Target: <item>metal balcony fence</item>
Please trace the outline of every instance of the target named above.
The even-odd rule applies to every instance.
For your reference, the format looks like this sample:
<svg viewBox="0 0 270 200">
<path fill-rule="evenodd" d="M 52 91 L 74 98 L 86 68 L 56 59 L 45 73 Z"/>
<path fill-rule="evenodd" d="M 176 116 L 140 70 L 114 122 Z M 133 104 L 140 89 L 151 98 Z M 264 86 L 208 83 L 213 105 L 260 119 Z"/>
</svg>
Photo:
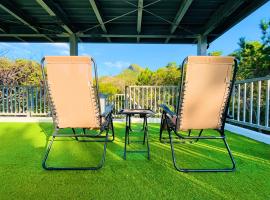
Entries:
<svg viewBox="0 0 270 200">
<path fill-rule="evenodd" d="M 230 103 L 229 112 L 228 114 L 231 116 L 228 121 L 241 125 L 263 130 L 270 131 L 269 122 L 269 105 L 270 83 L 270 77 L 265 77 L 261 78 L 250 79 L 241 81 L 236 81 L 235 85 L 233 90 L 232 99 Z"/>
<path fill-rule="evenodd" d="M 49 109 L 48 102 L 46 97 L 46 93 L 43 87 L 31 86 L 0 86 L 0 115 L 3 116 L 48 116 L 49 114 Z"/>
<path fill-rule="evenodd" d="M 230 104 L 228 114 L 229 116 L 228 121 L 232 123 L 266 131 L 270 131 L 269 113 L 270 77 L 263 77 L 261 78 L 250 79 L 241 81 L 236 81 L 233 90 L 232 98 Z M 172 109 L 176 108 L 179 93 L 178 86 L 126 86 L 124 94 L 117 94 L 109 96 L 106 100 L 106 103 L 114 103 L 114 114 L 118 117 L 118 113 L 121 109 L 128 108 L 132 109 L 135 108 L 144 108 L 153 110 L 156 114 L 156 116 L 160 116 L 160 110 L 159 105 L 163 103 L 167 104 Z M 42 86 L 0 86 L 0 116 L 49 116 L 50 112 L 48 104 L 46 92 Z"/>
</svg>

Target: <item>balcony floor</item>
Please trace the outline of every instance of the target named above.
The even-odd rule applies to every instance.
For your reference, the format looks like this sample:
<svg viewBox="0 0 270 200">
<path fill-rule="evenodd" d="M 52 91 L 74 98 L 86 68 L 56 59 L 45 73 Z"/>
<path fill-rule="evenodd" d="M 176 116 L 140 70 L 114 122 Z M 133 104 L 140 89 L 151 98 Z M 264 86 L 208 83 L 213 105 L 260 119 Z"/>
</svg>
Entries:
<svg viewBox="0 0 270 200">
<path fill-rule="evenodd" d="M 1 199 L 268 199 L 270 195 L 270 146 L 244 137 L 227 132 L 227 138 L 237 164 L 237 172 L 229 173 L 181 173 L 176 171 L 173 166 L 169 144 L 160 144 L 158 139 L 159 124 L 149 124 L 151 157 L 149 162 L 143 154 L 127 154 L 127 161 L 123 160 L 124 134 L 124 123 L 115 123 L 116 131 L 116 142 L 108 144 L 105 167 L 98 171 L 46 171 L 42 169 L 41 165 L 48 136 L 51 132 L 53 126 L 49 123 L 0 123 L 0 178 L 1 182 L 0 193 Z M 214 166 L 229 166 L 229 160 L 226 154 L 221 141 L 200 141 L 194 144 L 177 144 L 177 157 L 183 167 Z M 61 141 L 55 141 L 49 161 L 52 164 L 65 164 L 86 165 L 90 163 L 97 163 L 101 155 L 102 144 L 80 143 L 72 139 L 66 139 Z M 142 148 L 141 144 L 131 144 L 130 148 Z M 133 133 L 133 137 L 137 137 L 141 134 Z M 215 133 L 207 130 L 207 134 Z M 140 129 L 139 125 L 133 128 Z"/>
</svg>

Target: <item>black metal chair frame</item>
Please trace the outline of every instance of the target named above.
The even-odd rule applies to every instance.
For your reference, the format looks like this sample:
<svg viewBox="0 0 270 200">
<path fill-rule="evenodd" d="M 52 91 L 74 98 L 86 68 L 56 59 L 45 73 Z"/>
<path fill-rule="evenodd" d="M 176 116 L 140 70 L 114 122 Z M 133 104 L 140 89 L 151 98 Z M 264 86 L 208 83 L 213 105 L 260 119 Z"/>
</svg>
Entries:
<svg viewBox="0 0 270 200">
<path fill-rule="evenodd" d="M 58 127 L 55 117 L 56 115 L 56 111 L 52 102 L 52 98 L 51 98 L 48 86 L 46 75 L 44 68 L 44 64 L 45 58 L 41 59 L 41 65 L 42 75 L 44 83 L 46 93 L 48 96 L 49 101 L 49 105 L 51 109 L 51 113 L 53 120 L 54 127 L 54 131 L 52 135 L 52 139 L 49 144 L 46 150 L 44 158 L 42 162 L 42 167 L 47 170 L 97 170 L 103 167 L 105 162 L 107 143 L 114 141 L 115 136 L 114 132 L 113 119 L 113 105 L 106 106 L 105 112 L 100 115 L 100 119 L 104 118 L 105 123 L 102 123 L 101 119 L 101 125 L 100 129 L 97 134 L 87 134 L 84 127 L 83 130 L 83 134 L 76 134 L 75 129 L 71 128 L 74 134 L 60 134 L 58 130 L 62 129 Z M 96 166 L 74 167 L 58 167 L 48 166 L 46 162 L 49 156 L 50 151 L 52 147 L 53 143 L 57 137 L 74 137 L 79 142 L 104 142 L 102 157 L 100 161 Z M 95 81 L 95 87 L 97 98 L 99 113 L 101 113 L 100 100 L 98 96 L 99 92 L 98 81 L 97 68 L 96 63 L 92 57 L 91 59 L 94 65 Z M 111 129 L 111 136 L 109 139 L 109 132 Z M 79 138 L 84 138 L 84 140 L 80 140 Z M 103 134 L 105 131 L 105 135 Z"/>
<path fill-rule="evenodd" d="M 180 101 L 182 103 L 183 94 L 183 90 L 185 79 L 185 66 L 187 62 L 187 58 L 186 57 L 182 63 L 181 70 L 181 79 L 179 87 L 180 87 L 179 93 L 179 97 L 176 110 L 178 111 L 176 113 L 170 110 L 169 107 L 163 104 L 160 105 L 163 111 L 162 112 L 160 128 L 160 142 L 165 142 L 169 139 L 170 147 L 171 145 L 172 158 L 174 166 L 177 171 L 184 172 L 230 172 L 235 171 L 236 164 L 228 144 L 227 143 L 224 128 L 226 120 L 228 109 L 229 104 L 238 68 L 237 60 L 234 60 L 234 64 L 232 74 L 232 78 L 230 82 L 229 89 L 229 95 L 226 103 L 225 104 L 224 112 L 221 118 L 221 128 L 216 130 L 221 136 L 201 136 L 203 131 L 204 130 L 200 130 L 198 136 L 191 136 L 191 130 L 188 131 L 188 136 L 183 135 L 177 131 L 177 123 L 173 123 L 171 119 L 175 116 L 179 116 Z M 217 139 L 223 141 L 229 156 L 232 164 L 232 168 L 210 169 L 200 169 L 186 168 L 182 168 L 177 164 L 175 152 L 174 148 L 174 144 L 177 143 L 173 138 L 179 139 L 178 142 L 180 143 L 184 143 L 184 141 L 188 140 L 192 141 L 197 142 L 202 139 Z M 166 128 L 168 132 L 169 138 L 164 138 L 162 136 L 164 128 Z M 173 132 L 176 137 L 171 136 Z"/>
</svg>

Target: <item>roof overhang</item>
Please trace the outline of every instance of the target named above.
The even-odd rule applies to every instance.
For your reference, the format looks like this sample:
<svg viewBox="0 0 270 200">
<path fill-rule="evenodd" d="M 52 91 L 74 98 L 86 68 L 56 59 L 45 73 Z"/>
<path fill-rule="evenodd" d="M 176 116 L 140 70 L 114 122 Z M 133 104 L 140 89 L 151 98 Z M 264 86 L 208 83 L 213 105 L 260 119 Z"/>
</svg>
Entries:
<svg viewBox="0 0 270 200">
<path fill-rule="evenodd" d="M 217 38 L 269 0 L 214 0 L 210 1 L 206 0 L 151 0 L 119 0 L 115 1 L 101 0 L 78 0 L 74 1 L 68 0 L 0 0 L 0 41 L 13 42 L 21 41 L 32 42 L 68 42 L 70 35 L 74 35 L 78 37 L 80 42 L 115 43 L 163 43 L 186 44 L 196 43 L 199 37 L 203 36 L 207 37 L 207 41 L 211 42 Z"/>
</svg>

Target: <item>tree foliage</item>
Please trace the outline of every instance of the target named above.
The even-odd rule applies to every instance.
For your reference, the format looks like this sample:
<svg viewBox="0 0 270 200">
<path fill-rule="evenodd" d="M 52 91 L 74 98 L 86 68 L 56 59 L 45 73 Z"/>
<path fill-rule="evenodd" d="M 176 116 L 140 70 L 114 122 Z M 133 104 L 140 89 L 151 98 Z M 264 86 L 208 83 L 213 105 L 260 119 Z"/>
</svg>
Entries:
<svg viewBox="0 0 270 200">
<path fill-rule="evenodd" d="M 115 76 L 104 76 L 99 79 L 100 90 L 102 93 L 109 94 L 123 93 L 125 89 L 125 86 L 131 85 L 135 85 L 136 82 L 139 74 L 143 71 L 144 71 L 144 69 L 138 65 L 134 64 L 132 64 L 126 69 L 125 69 L 119 74 Z"/>
<path fill-rule="evenodd" d="M 261 22 L 260 26 L 262 33 L 261 41 L 246 41 L 244 37 L 240 38 L 239 43 L 239 49 L 234 52 L 235 53 L 230 54 L 234 56 L 238 59 L 239 63 L 238 79 L 246 79 L 250 78 L 266 76 L 270 74 L 270 19 L 268 22 L 264 21 Z"/>
<path fill-rule="evenodd" d="M 164 67 L 160 68 L 156 71 L 152 71 L 148 68 L 143 68 L 135 64 L 133 64 L 126 69 L 124 70 L 118 75 L 112 77 L 110 76 L 106 76 L 102 77 L 99 79 L 101 92 L 104 93 L 109 94 L 124 93 L 125 89 L 125 86 L 134 85 L 175 85 L 179 83 L 180 77 L 180 70 L 175 62 L 170 62 Z"/>
<path fill-rule="evenodd" d="M 220 56 L 224 53 L 221 51 L 211 51 L 213 52 L 209 52 L 208 55 L 211 56 Z"/>
<path fill-rule="evenodd" d="M 139 85 L 150 85 L 152 80 L 153 72 L 148 68 L 147 68 L 139 74 L 137 80 L 136 84 Z"/>
<path fill-rule="evenodd" d="M 180 77 L 180 70 L 175 62 L 170 62 L 172 63 L 168 63 L 167 66 L 160 68 L 156 71 L 151 71 L 151 70 L 147 68 L 139 74 L 136 84 L 139 85 L 176 85 L 179 83 Z"/>
<path fill-rule="evenodd" d="M 39 85 L 41 81 L 41 71 L 40 66 L 37 62 L 29 60 L 22 59 L 18 59 L 14 61 L 11 60 L 7 58 L 2 57 L 1 59 L 0 57 L 0 85 Z"/>
</svg>

